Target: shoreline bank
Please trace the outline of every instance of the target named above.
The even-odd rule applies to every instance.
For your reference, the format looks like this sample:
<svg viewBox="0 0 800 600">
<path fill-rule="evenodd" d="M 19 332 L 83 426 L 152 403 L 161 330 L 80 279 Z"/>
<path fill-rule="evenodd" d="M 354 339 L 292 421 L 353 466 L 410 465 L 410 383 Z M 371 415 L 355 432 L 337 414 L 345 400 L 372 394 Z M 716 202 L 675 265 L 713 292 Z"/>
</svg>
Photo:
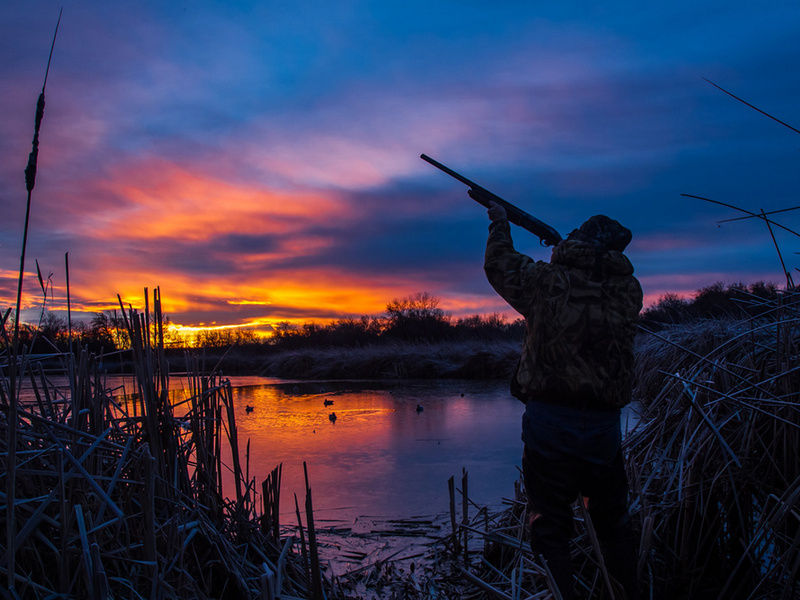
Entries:
<svg viewBox="0 0 800 600">
<path fill-rule="evenodd" d="M 363 347 L 333 347 L 280 350 L 245 346 L 226 349 L 204 349 L 199 356 L 204 365 L 203 371 L 209 372 L 213 369 L 228 375 L 254 375 L 290 379 L 385 379 L 392 380 L 415 379 L 509 379 L 519 358 L 520 342 L 503 341 L 446 342 L 434 343 L 397 342 Z M 186 370 L 184 350 L 168 350 L 166 356 L 172 372 Z"/>
</svg>

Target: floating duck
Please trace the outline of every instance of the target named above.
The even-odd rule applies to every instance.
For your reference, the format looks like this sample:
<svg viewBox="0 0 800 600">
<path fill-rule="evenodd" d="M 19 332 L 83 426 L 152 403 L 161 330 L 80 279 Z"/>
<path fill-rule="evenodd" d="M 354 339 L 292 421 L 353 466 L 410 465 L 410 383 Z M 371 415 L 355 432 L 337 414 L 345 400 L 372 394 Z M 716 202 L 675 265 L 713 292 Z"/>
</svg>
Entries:
<svg viewBox="0 0 800 600">
<path fill-rule="evenodd" d="M 421 413 L 424 409 L 421 405 L 418 404 L 416 407 L 416 411 L 417 413 Z"/>
<path fill-rule="evenodd" d="M 335 424 L 337 417 L 335 413 L 331 413 L 329 416 L 329 420 L 333 423 Z"/>
<path fill-rule="evenodd" d="M 329 406 L 334 404 L 334 401 L 332 400 L 325 399 L 324 402 L 324 406 Z"/>
<path fill-rule="evenodd" d="M 246 405 L 246 412 L 249 413 L 254 411 L 254 407 L 249 405 Z"/>
</svg>

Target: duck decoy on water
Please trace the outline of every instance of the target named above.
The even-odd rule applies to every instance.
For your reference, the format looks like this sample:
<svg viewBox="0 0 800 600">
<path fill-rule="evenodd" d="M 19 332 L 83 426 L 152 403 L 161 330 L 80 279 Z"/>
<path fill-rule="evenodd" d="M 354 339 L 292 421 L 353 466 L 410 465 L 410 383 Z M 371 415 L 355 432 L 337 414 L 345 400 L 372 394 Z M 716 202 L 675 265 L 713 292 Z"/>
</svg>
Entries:
<svg viewBox="0 0 800 600">
<path fill-rule="evenodd" d="M 246 405 L 246 412 L 249 413 L 254 411 L 254 407 L 249 405 Z"/>
<path fill-rule="evenodd" d="M 330 413 L 329 418 L 330 421 L 335 424 L 337 417 L 335 413 Z"/>
<path fill-rule="evenodd" d="M 334 401 L 332 400 L 325 399 L 324 402 L 324 406 L 329 406 L 334 404 Z"/>
<path fill-rule="evenodd" d="M 416 407 L 416 411 L 417 413 L 421 413 L 424 409 L 421 405 L 418 404 Z"/>
</svg>

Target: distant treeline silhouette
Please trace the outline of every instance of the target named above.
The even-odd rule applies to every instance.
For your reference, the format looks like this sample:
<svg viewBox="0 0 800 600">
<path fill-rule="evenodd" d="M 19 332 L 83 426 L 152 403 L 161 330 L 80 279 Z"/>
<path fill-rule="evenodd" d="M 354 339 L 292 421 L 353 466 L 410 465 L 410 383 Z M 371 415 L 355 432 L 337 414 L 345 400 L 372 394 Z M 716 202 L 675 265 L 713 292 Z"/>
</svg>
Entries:
<svg viewBox="0 0 800 600">
<path fill-rule="evenodd" d="M 475 315 L 455 318 L 440 308 L 440 300 L 426 291 L 389 301 L 383 314 L 376 316 L 345 317 L 326 324 L 311 322 L 300 325 L 280 321 L 276 326 L 273 336 L 266 338 L 258 337 L 254 331 L 246 329 L 212 329 L 200 331 L 188 340 L 167 328 L 164 335 L 167 347 L 177 348 L 186 346 L 216 348 L 257 346 L 277 350 L 293 350 L 305 347 L 359 347 L 390 342 L 439 342 L 523 340 L 525 326 L 523 318 L 509 319 L 503 315 Z M 776 284 L 762 282 L 747 285 L 742 283 L 726 284 L 718 282 L 700 289 L 689 299 L 670 292 L 642 312 L 642 325 L 652 329 L 704 319 L 758 317 L 774 309 L 779 290 Z M 20 341 L 36 354 L 67 350 L 71 338 L 74 348 L 85 348 L 96 353 L 126 348 L 129 342 L 121 314 L 116 311 L 98 312 L 90 322 L 74 321 L 70 332 L 67 320 L 53 312 L 43 311 L 38 324 L 20 324 Z M 0 349 L 6 345 L 7 335 L 0 339 Z M 6 329 L 12 327 L 12 319 L 6 319 Z"/>
<path fill-rule="evenodd" d="M 225 348 L 233 346 L 280 350 L 289 350 L 307 347 L 357 347 L 397 341 L 412 342 L 430 342 L 523 339 L 524 321 L 520 318 L 510 321 L 505 316 L 494 314 L 454 318 L 439 307 L 440 300 L 427 292 L 421 292 L 402 298 L 395 298 L 387 304 L 385 312 L 378 316 L 345 317 L 326 324 L 311 322 L 300 325 L 284 322 L 277 323 L 272 337 L 262 338 L 250 329 L 210 329 L 200 331 L 188 340 L 169 328 L 169 318 L 165 317 L 165 344 L 169 349 L 187 346 L 209 348 Z M 20 339 L 33 353 L 44 353 L 67 350 L 71 339 L 74 347 L 86 348 L 96 353 L 128 348 L 129 341 L 122 315 L 116 311 L 107 311 L 96 314 L 90 322 L 74 321 L 70 330 L 66 319 L 54 312 L 43 311 L 38 324 L 21 324 Z M 0 349 L 5 344 L 0 339 Z"/>
<path fill-rule="evenodd" d="M 429 342 L 487 340 L 523 340 L 525 325 L 523 318 L 510 319 L 498 314 L 454 318 L 439 307 L 440 300 L 424 291 L 404 298 L 396 298 L 389 302 L 383 315 L 340 319 L 325 325 L 310 323 L 299 326 L 283 323 L 279 324 L 269 343 L 281 349 L 295 349 L 307 346 L 335 346 L 352 347 L 392 341 Z M 755 317 L 761 316 L 774 309 L 779 290 L 776 284 L 761 282 L 749 284 L 735 283 L 726 285 L 718 282 L 700 289 L 689 299 L 673 293 L 664 294 L 656 304 L 642 311 L 642 323 L 649 328 L 660 328 L 673 324 L 681 324 L 704 319 Z"/>
<path fill-rule="evenodd" d="M 121 314 L 111 311 L 96 313 L 89 323 L 77 319 L 69 324 L 67 319 L 54 312 L 43 310 L 37 324 L 20 322 L 19 333 L 20 343 L 26 347 L 30 353 L 41 354 L 68 351 L 71 343 L 74 349 L 85 348 L 96 354 L 129 347 L 130 340 Z M 6 348 L 10 340 L 9 331 L 13 329 L 13 316 L 6 321 L 6 331 L 0 340 L 0 348 Z"/>
<path fill-rule="evenodd" d="M 659 328 L 673 324 L 682 324 L 704 319 L 755 317 L 765 316 L 774 309 L 779 290 L 776 284 L 761 281 L 748 285 L 741 283 L 725 284 L 718 282 L 700 289 L 690 298 L 685 298 L 673 293 L 664 294 L 656 304 L 643 310 L 641 316 L 642 324 L 650 328 Z"/>
<path fill-rule="evenodd" d="M 298 327 L 287 323 L 279 323 L 270 343 L 281 349 L 295 349 L 307 346 L 331 346 L 354 347 L 394 341 L 415 342 L 431 342 L 512 339 L 522 339 L 524 331 L 524 322 L 521 318 L 511 321 L 498 314 L 454 318 L 439 307 L 440 300 L 425 291 L 401 298 L 396 298 L 387 304 L 385 313 L 379 316 L 362 316 L 358 318 L 344 318 L 325 325 L 308 323 Z"/>
</svg>

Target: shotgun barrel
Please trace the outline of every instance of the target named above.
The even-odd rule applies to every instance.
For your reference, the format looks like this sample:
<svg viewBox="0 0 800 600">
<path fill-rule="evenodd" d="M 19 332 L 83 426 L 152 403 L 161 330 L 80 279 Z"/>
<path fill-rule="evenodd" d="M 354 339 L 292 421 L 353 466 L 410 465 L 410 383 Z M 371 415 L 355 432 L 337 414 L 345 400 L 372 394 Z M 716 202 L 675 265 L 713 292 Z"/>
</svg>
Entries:
<svg viewBox="0 0 800 600">
<path fill-rule="evenodd" d="M 425 154 L 421 154 L 421 158 L 430 164 L 456 179 L 469 187 L 468 194 L 471 198 L 487 208 L 494 202 L 505 209 L 510 222 L 517 225 L 539 237 L 541 244 L 545 246 L 554 246 L 562 241 L 562 237 L 554 228 L 496 195 Z"/>
</svg>

